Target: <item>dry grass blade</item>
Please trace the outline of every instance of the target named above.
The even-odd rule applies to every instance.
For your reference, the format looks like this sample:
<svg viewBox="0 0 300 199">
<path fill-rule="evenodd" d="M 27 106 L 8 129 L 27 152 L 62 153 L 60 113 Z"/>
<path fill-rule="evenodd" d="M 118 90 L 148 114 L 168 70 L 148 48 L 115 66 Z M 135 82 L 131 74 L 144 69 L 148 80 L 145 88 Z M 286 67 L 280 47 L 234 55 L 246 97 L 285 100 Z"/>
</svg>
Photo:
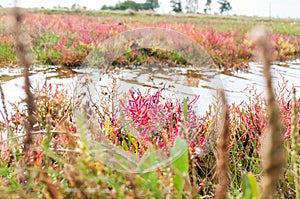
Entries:
<svg viewBox="0 0 300 199">
<path fill-rule="evenodd" d="M 5 116 L 4 114 L 5 118 L 3 119 L 7 120 L 5 122 L 7 130 L 7 138 L 9 138 L 9 134 L 8 123 L 9 119 L 8 118 L 8 114 L 5 102 L 5 97 L 3 89 L 1 83 L 0 85 L 0 90 L 2 105 L 3 109 Z"/>
<path fill-rule="evenodd" d="M 2 104 L 5 116 L 6 122 L 8 122 L 8 114 L 5 102 L 5 97 L 3 89 L 1 83 L 0 86 L 0 91 Z"/>
<path fill-rule="evenodd" d="M 51 178 L 47 175 L 49 174 L 44 173 L 42 174 L 41 175 L 39 180 L 47 186 L 48 190 L 49 193 L 52 199 L 62 199 L 63 197 L 62 193 L 60 191 L 57 186 L 53 183 Z"/>
<path fill-rule="evenodd" d="M 300 186 L 299 179 L 299 175 L 298 177 L 299 172 L 299 168 L 296 162 L 299 156 L 298 157 L 299 151 L 299 130 L 297 124 L 298 126 L 298 112 L 296 94 L 296 90 L 294 87 L 293 92 L 293 96 L 292 115 L 292 122 L 291 120 L 292 127 L 291 134 L 292 144 L 291 148 L 292 146 L 291 158 L 292 156 L 291 164 L 291 168 L 296 174 L 296 176 L 294 178 L 295 190 L 296 194 L 296 198 L 300 198 L 299 187 Z"/>
<path fill-rule="evenodd" d="M 32 64 L 31 54 L 31 50 L 29 44 L 30 41 L 26 38 L 26 34 L 25 33 L 22 29 L 22 20 L 23 14 L 21 9 L 16 7 L 17 8 L 13 8 L 12 14 L 15 19 L 14 31 L 16 46 L 20 63 L 24 68 L 23 73 L 25 83 L 24 86 L 24 90 L 26 94 L 26 98 L 25 101 L 27 105 L 27 111 L 28 117 L 25 126 L 25 132 L 27 136 L 24 143 L 25 144 L 25 148 L 30 148 L 28 147 L 32 144 L 32 140 L 31 131 L 32 131 L 35 120 L 33 114 L 35 109 L 34 98 L 33 94 L 30 89 L 31 85 L 29 77 L 29 69 Z"/>
<path fill-rule="evenodd" d="M 280 119 L 280 113 L 278 105 L 275 99 L 275 95 L 273 91 L 272 83 L 271 66 L 273 56 L 271 43 L 267 33 L 263 28 L 258 28 L 252 32 L 252 38 L 256 46 L 264 67 L 264 76 L 266 81 L 267 91 L 268 112 L 269 118 L 269 128 L 267 133 L 265 142 L 263 146 L 263 168 L 264 172 L 263 185 L 262 199 L 270 199 L 275 197 L 274 195 L 276 192 L 276 186 L 278 185 L 285 162 L 285 151 L 283 143 L 283 136 L 282 127 Z"/>
<path fill-rule="evenodd" d="M 229 181 L 228 177 L 228 149 L 229 129 L 229 112 L 226 106 L 226 100 L 224 90 L 221 90 L 220 92 L 223 108 L 222 106 L 223 112 L 223 120 L 224 120 L 221 133 L 218 139 L 217 146 L 217 170 L 218 184 L 216 190 L 216 194 L 215 198 L 218 199 L 226 199 L 227 197 L 227 193 Z"/>
</svg>

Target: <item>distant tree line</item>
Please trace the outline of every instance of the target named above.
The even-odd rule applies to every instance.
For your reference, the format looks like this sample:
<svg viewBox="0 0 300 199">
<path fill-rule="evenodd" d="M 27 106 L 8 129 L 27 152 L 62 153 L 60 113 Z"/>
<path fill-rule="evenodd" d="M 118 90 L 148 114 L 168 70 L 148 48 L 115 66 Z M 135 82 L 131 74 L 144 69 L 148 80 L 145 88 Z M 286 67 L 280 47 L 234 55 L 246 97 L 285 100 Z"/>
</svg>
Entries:
<svg viewBox="0 0 300 199">
<path fill-rule="evenodd" d="M 154 9 L 159 7 L 159 3 L 158 0 L 146 0 L 146 2 L 144 3 L 136 3 L 135 1 L 129 0 L 125 0 L 127 1 L 117 3 L 115 6 L 108 6 L 104 5 L 101 9 L 102 10 L 124 10 L 131 9 L 136 11 L 143 10 L 154 10 Z"/>
<path fill-rule="evenodd" d="M 105 5 L 100 9 L 105 10 L 124 10 L 131 9 L 136 11 L 143 10 L 154 10 L 154 9 L 159 7 L 160 6 L 158 0 L 148 0 L 144 3 L 136 3 L 135 1 L 131 0 L 125 0 L 124 2 L 120 2 L 118 3 L 114 6 L 107 6 Z M 186 11 L 194 13 L 199 12 L 199 1 L 197 0 L 186 0 Z M 225 12 L 229 12 L 232 8 L 230 2 L 227 0 L 218 0 L 217 2 L 219 5 L 220 13 L 222 14 Z M 183 11 L 182 2 L 182 0 L 170 0 L 171 7 L 174 12 L 178 13 Z M 211 12 L 211 8 L 212 0 L 206 0 L 203 10 L 206 14 Z"/>
<path fill-rule="evenodd" d="M 199 11 L 199 1 L 197 0 L 186 0 L 187 5 L 186 6 L 186 11 L 189 12 L 194 13 Z M 225 12 L 229 12 L 232 8 L 230 2 L 227 0 L 218 0 L 217 2 L 219 5 L 220 13 L 222 14 Z M 177 12 L 182 12 L 182 1 L 180 0 L 170 0 L 172 11 Z M 207 0 L 204 6 L 204 7 L 203 11 L 206 13 L 210 13 L 211 12 L 211 8 L 212 0 Z"/>
</svg>

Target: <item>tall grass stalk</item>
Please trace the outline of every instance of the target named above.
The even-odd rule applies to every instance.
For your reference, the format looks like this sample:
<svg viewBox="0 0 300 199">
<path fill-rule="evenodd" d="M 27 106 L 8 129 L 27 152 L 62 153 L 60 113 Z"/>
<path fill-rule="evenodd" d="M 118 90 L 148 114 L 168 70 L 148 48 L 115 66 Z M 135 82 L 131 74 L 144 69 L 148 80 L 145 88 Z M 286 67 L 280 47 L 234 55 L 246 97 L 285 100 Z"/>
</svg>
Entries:
<svg viewBox="0 0 300 199">
<path fill-rule="evenodd" d="M 299 152 L 299 130 L 297 124 L 298 126 L 298 114 L 297 103 L 296 94 L 296 90 L 294 87 L 293 94 L 293 98 L 292 117 L 292 121 L 291 126 L 292 124 L 291 137 L 292 142 L 291 161 L 291 169 L 295 172 L 294 179 L 296 198 L 300 198 L 299 187 L 299 169 L 297 163 L 297 158 L 299 158 L 298 154 Z"/>
<path fill-rule="evenodd" d="M 267 109 L 269 118 L 268 122 L 269 126 L 265 141 L 262 147 L 263 155 L 262 153 L 263 171 L 264 171 L 263 182 L 262 199 L 270 199 L 275 197 L 276 190 L 276 186 L 278 185 L 284 165 L 285 161 L 285 151 L 283 143 L 283 135 L 279 108 L 277 103 L 275 97 L 272 84 L 271 65 L 273 57 L 272 46 L 268 35 L 266 31 L 262 28 L 258 28 L 252 32 L 252 38 L 257 48 L 259 55 L 264 67 L 263 71 L 266 82 L 267 90 L 267 101 L 268 105 Z"/>
<path fill-rule="evenodd" d="M 6 118 L 2 118 L 5 120 L 5 124 L 7 132 L 7 138 L 9 138 L 9 132 L 8 123 L 9 119 L 8 118 L 8 114 L 5 102 L 5 97 L 3 89 L 1 83 L 0 85 L 0 92 L 2 104 L 3 109 L 4 113 L 4 117 Z M 2 141 L 2 133 L 0 136 L 0 137 Z"/>
<path fill-rule="evenodd" d="M 216 199 L 226 199 L 227 197 L 227 193 L 229 181 L 228 176 L 228 163 L 229 161 L 228 154 L 229 124 L 229 113 L 228 109 L 226 105 L 227 104 L 225 96 L 224 90 L 220 90 L 220 94 L 222 101 L 223 108 L 223 112 L 222 112 L 224 116 L 223 120 L 224 120 L 220 136 L 219 136 L 217 144 L 217 168 L 218 184 L 216 190 Z"/>
<path fill-rule="evenodd" d="M 31 134 L 35 120 L 33 114 L 35 110 L 34 98 L 33 94 L 30 89 L 31 85 L 29 77 L 29 71 L 30 67 L 32 64 L 32 60 L 31 49 L 29 44 L 30 40 L 26 36 L 25 32 L 22 28 L 22 22 L 23 14 L 21 9 L 16 7 L 17 8 L 13 8 L 12 14 L 15 20 L 14 29 L 14 33 L 16 46 L 20 63 L 20 65 L 24 67 L 23 73 L 24 79 L 24 90 L 26 94 L 25 103 L 26 101 L 27 107 L 27 121 L 25 121 L 25 127 L 24 129 L 27 136 L 26 137 L 25 142 L 24 140 L 25 149 L 28 149 L 32 143 L 33 142 Z"/>
</svg>

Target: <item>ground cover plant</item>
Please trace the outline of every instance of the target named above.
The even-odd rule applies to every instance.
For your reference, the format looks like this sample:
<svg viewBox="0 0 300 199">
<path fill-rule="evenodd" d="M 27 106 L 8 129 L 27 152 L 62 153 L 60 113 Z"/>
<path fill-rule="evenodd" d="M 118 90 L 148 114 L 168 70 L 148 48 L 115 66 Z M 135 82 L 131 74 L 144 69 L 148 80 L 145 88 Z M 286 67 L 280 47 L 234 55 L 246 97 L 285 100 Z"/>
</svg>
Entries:
<svg viewBox="0 0 300 199">
<path fill-rule="evenodd" d="M 111 14 L 103 13 L 91 15 L 80 13 L 73 13 L 69 14 L 53 13 L 49 14 L 46 10 L 46 13 L 31 13 L 24 15 L 24 26 L 30 39 L 34 53 L 35 59 L 37 64 L 49 65 L 80 66 L 88 54 L 101 42 L 119 33 L 141 27 L 153 27 L 173 29 L 182 33 L 192 38 L 199 43 L 219 67 L 236 68 L 244 68 L 252 58 L 251 54 L 253 47 L 247 38 L 248 34 L 252 26 L 260 24 L 269 26 L 273 33 L 271 37 L 274 48 L 276 60 L 281 61 L 298 58 L 300 50 L 299 46 L 299 35 L 296 28 L 299 23 L 297 20 L 292 21 L 276 20 L 269 22 L 265 20 L 248 18 L 240 21 L 232 17 L 227 18 L 202 16 L 198 17 L 193 16 L 189 18 L 167 16 L 167 18 L 160 16 L 132 16 Z M 7 14 L 2 14 L 0 20 L 1 33 L 0 38 L 1 60 L 1 65 L 12 65 L 16 63 L 16 57 L 12 56 L 15 50 L 11 32 L 9 30 L 10 18 Z M 125 56 L 118 64 L 125 65 L 132 62 L 131 58 Z M 153 53 L 146 57 L 155 57 L 158 61 L 165 62 L 164 56 L 153 56 Z M 146 63 L 152 60 L 144 58 L 141 63 Z M 182 62 L 176 59 L 172 62 Z M 281 28 L 286 27 L 283 31 L 279 27 L 279 23 Z M 154 55 L 162 54 L 158 52 Z"/>
<path fill-rule="evenodd" d="M 30 90 L 30 81 L 24 87 L 27 95 L 26 99 L 18 104 L 12 104 L 14 109 L 12 113 L 7 112 L 5 102 L 5 94 L 0 86 L 2 106 L 0 129 L 0 198 L 228 198 L 299 198 L 299 156 L 300 98 L 296 98 L 296 87 L 288 87 L 288 81 L 283 79 L 276 92 L 273 91 L 269 67 L 272 59 L 272 41 L 274 46 L 274 35 L 270 36 L 270 44 L 267 35 L 257 35 L 255 43 L 263 59 L 268 94 L 266 99 L 253 88 L 246 88 L 250 99 L 239 104 L 227 104 L 225 94 L 221 91 L 216 97 L 216 102 L 211 104 L 206 113 L 199 115 L 194 110 L 195 102 L 203 99 L 196 95 L 191 99 L 178 99 L 164 96 L 164 87 L 143 91 L 131 90 L 127 96 L 119 100 L 120 106 L 116 105 L 113 97 L 116 91 L 115 80 L 110 89 L 103 87 L 103 96 L 93 113 L 82 104 L 86 114 L 78 113 L 73 110 L 80 106 L 73 103 L 71 91 L 47 81 Z M 31 55 L 27 41 L 19 38 L 12 41 L 16 47 L 20 60 L 25 68 L 24 72 L 25 82 L 29 76 L 28 72 Z M 53 25 L 61 23 L 72 30 L 72 24 L 65 15 L 54 15 Z M 20 13 L 16 12 L 16 25 L 14 34 L 18 35 L 22 34 Z M 60 59 L 69 60 L 74 54 L 63 44 L 59 52 L 67 53 Z M 73 33 L 65 32 L 66 36 L 62 44 L 72 42 Z M 51 40 L 60 41 L 61 37 L 57 37 L 53 31 L 51 36 L 44 38 L 46 42 Z M 45 59 L 49 58 L 48 62 L 57 60 L 56 53 L 46 54 Z M 34 17 L 39 16 L 47 22 L 48 17 L 37 14 L 24 17 Z M 70 43 L 70 49 L 75 50 L 77 45 Z M 38 27 L 40 31 L 49 31 L 43 29 L 47 25 Z M 121 24 L 111 27 L 124 28 Z M 277 157 L 284 152 L 285 158 Z M 111 31 L 112 36 L 118 32 Z M 36 47 L 33 43 L 33 54 Z M 270 146 L 264 152 L 265 146 Z M 227 38 L 226 33 L 222 38 Z"/>
<path fill-rule="evenodd" d="M 22 109 L 15 105 L 15 113 L 4 120 L 1 126 L 1 184 L 0 189 L 2 197 L 14 198 L 18 196 L 36 198 L 42 197 L 49 198 L 146 198 L 211 198 L 215 197 L 215 186 L 219 183 L 216 176 L 216 146 L 217 140 L 214 109 L 218 109 L 218 104 L 212 104 L 211 109 L 203 116 L 196 115 L 192 110 L 193 102 L 202 99 L 197 97 L 191 101 L 177 101 L 161 98 L 162 90 L 155 92 L 135 93 L 131 91 L 129 98 L 124 99 L 120 110 L 127 116 L 125 121 L 122 115 L 115 114 L 115 119 L 104 114 L 103 120 L 99 120 L 100 129 L 88 130 L 84 116 L 75 118 L 72 111 L 72 100 L 64 89 L 46 82 L 34 91 L 36 110 L 34 114 L 35 126 L 32 132 L 33 144 L 29 153 L 22 143 L 25 137 L 23 121 L 27 118 L 26 109 Z M 257 178 L 259 184 L 262 179 L 261 157 L 262 158 L 261 146 L 268 127 L 268 115 L 266 101 L 254 90 L 249 88 L 251 101 L 238 104 L 230 104 L 226 106 L 230 116 L 228 139 L 228 147 L 229 159 L 228 163 L 230 180 L 229 193 L 230 197 L 247 198 L 253 198 L 260 193 L 253 180 Z M 283 84 L 276 98 L 280 106 L 281 120 L 283 127 L 284 141 L 287 151 L 286 166 L 277 187 L 277 196 L 296 198 L 297 188 L 299 176 L 297 147 L 300 122 L 299 118 L 300 100 L 295 98 L 292 89 Z M 133 165 L 125 166 L 126 172 L 117 169 L 97 158 L 103 151 L 93 146 L 92 142 L 100 142 L 103 137 L 113 145 L 121 148 L 134 156 L 123 154 L 128 162 L 135 161 L 134 157 L 148 157 L 143 164 L 139 165 L 140 173 L 133 173 L 137 168 Z M 159 155 L 155 158 L 148 154 L 154 148 L 165 151 L 172 150 L 183 151 L 187 150 L 185 155 L 180 156 L 178 167 L 176 163 L 167 164 L 161 167 L 157 166 L 157 160 L 163 161 Z M 112 155 L 111 158 L 119 164 L 123 163 L 124 159 Z M 133 127 L 122 127 L 123 123 L 131 121 Z M 141 171 L 155 168 L 145 173 Z M 184 172 L 187 176 L 181 176 L 180 172 Z M 4 139 L 8 131 L 9 137 Z M 139 132 L 144 136 L 136 136 Z M 184 168 L 185 163 L 188 167 Z"/>
</svg>

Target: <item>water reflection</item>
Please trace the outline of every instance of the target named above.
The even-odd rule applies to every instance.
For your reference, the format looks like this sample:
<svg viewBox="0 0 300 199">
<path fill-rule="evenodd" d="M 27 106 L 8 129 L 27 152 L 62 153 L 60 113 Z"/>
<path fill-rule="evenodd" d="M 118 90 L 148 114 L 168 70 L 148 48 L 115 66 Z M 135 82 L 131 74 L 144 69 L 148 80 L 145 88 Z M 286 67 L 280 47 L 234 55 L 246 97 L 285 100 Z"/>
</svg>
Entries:
<svg viewBox="0 0 300 199">
<path fill-rule="evenodd" d="M 119 75 L 119 92 L 124 92 L 131 88 L 140 89 L 151 88 L 159 88 L 163 87 L 169 92 L 176 94 L 177 97 L 187 96 L 191 97 L 196 94 L 201 96 L 197 108 L 197 112 L 204 112 L 213 99 L 213 90 L 217 87 L 220 80 L 226 92 L 229 103 L 234 102 L 239 103 L 248 98 L 244 88 L 253 87 L 264 94 L 265 86 L 261 65 L 257 63 L 250 63 L 250 67 L 245 71 L 199 71 L 195 69 L 170 68 L 158 67 L 130 67 L 123 70 Z M 93 79 L 100 82 L 103 85 L 109 83 L 109 78 L 101 78 L 95 69 L 89 69 L 89 71 L 82 69 L 73 70 L 52 66 L 50 67 L 38 67 L 31 71 L 31 80 L 34 88 L 39 84 L 43 83 L 45 79 L 54 84 L 59 84 L 72 90 L 74 87 L 76 79 L 80 76 L 86 76 L 87 71 Z M 0 79 L 5 93 L 6 105 L 11 113 L 9 102 L 14 103 L 19 101 L 24 97 L 24 93 L 22 89 L 23 83 L 22 73 L 21 69 L 3 68 L 0 71 Z M 282 77 L 289 81 L 288 86 L 294 85 L 299 87 L 300 83 L 299 79 L 300 75 L 300 59 L 285 63 L 275 63 L 272 68 L 274 85 L 282 84 Z"/>
</svg>

